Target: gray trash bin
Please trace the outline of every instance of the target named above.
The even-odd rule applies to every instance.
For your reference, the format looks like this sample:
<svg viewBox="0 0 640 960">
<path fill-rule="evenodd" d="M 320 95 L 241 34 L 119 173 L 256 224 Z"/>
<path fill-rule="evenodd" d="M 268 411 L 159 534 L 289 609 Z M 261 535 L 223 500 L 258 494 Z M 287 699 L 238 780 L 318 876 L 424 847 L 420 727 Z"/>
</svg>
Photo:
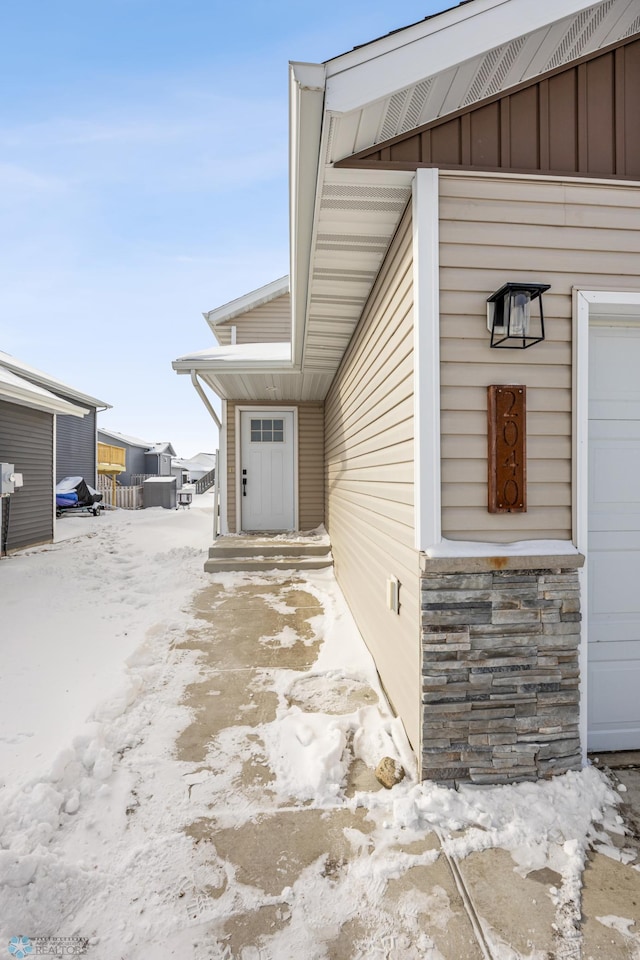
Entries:
<svg viewBox="0 0 640 960">
<path fill-rule="evenodd" d="M 168 509 L 177 509 L 177 484 L 176 477 L 155 477 L 149 478 L 143 482 L 143 508 L 156 507 L 162 507 Z"/>
</svg>

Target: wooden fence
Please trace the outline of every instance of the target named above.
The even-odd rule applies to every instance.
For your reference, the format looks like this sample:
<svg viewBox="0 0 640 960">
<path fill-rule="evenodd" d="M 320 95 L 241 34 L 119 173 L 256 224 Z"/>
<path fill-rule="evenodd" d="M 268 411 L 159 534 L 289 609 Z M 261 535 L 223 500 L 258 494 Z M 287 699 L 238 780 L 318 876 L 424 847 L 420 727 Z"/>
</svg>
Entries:
<svg viewBox="0 0 640 960">
<path fill-rule="evenodd" d="M 98 489 L 103 495 L 103 502 L 108 506 L 114 506 L 119 508 L 135 510 L 143 508 L 143 489 L 141 485 L 133 486 L 120 486 L 116 485 L 114 490 L 111 478 L 106 476 L 100 476 L 98 482 Z"/>
</svg>

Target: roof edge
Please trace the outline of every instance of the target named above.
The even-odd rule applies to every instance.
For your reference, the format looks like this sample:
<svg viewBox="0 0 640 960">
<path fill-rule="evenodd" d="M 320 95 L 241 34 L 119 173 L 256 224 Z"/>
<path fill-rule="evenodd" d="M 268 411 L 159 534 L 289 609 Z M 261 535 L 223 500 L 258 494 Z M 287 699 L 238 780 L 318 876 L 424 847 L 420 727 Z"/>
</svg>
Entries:
<svg viewBox="0 0 640 960">
<path fill-rule="evenodd" d="M 290 259 L 292 326 L 292 356 L 294 364 L 299 366 L 302 362 L 308 298 L 311 254 L 320 159 L 320 149 L 323 127 L 326 75 L 325 64 L 290 62 L 289 111 L 290 202 Z"/>
<path fill-rule="evenodd" d="M 583 0 L 474 0 L 407 27 L 327 62 L 326 110 L 342 113 L 361 108 L 365 105 L 411 85 L 424 76 L 424 64 L 428 61 L 430 74 L 437 74 L 522 35 L 524 30 L 529 33 L 599 4 Z"/>
<path fill-rule="evenodd" d="M 86 404 L 91 407 L 102 407 L 106 409 L 111 409 L 112 405 L 82 392 L 47 374 L 18 360 L 11 355 L 0 351 L 0 366 L 4 367 L 13 373 L 42 387 L 54 393 L 57 391 L 72 399 Z"/>
<path fill-rule="evenodd" d="M 243 313 L 269 302 L 274 299 L 289 292 L 289 276 L 285 275 L 210 311 L 203 312 L 203 316 L 212 329 L 217 325 L 230 320 Z"/>
</svg>

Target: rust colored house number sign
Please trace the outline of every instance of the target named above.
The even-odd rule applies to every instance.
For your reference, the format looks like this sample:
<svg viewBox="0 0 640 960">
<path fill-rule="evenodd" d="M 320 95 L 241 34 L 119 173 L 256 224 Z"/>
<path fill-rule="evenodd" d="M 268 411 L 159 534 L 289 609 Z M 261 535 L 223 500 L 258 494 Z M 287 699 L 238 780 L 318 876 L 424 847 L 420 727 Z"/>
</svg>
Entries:
<svg viewBox="0 0 640 960">
<path fill-rule="evenodd" d="M 526 387 L 522 385 L 490 385 L 488 389 L 488 509 L 490 513 L 509 513 L 526 512 Z"/>
</svg>

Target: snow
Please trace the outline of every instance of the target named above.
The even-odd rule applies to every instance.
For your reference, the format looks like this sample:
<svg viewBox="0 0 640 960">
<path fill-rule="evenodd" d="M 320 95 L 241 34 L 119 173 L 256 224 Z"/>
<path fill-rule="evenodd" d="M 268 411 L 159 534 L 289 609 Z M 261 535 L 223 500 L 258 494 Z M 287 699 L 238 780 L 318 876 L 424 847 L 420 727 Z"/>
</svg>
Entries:
<svg viewBox="0 0 640 960">
<path fill-rule="evenodd" d="M 118 700 L 124 706 L 136 695 L 125 662 L 151 627 L 166 618 L 170 628 L 182 603 L 205 578 L 202 569 L 202 551 L 210 544 L 212 528 L 196 505 L 204 501 L 209 508 L 211 498 L 200 498 L 189 511 L 151 510 L 102 512 L 100 516 L 63 517 L 55 523 L 58 543 L 0 560 L 2 604 L 4 690 L 0 703 L 0 785 L 46 766 L 48 758 L 70 743 L 88 716 L 119 689 Z"/>
<path fill-rule="evenodd" d="M 289 362 L 291 358 L 291 342 L 260 342 L 228 345 L 204 349 L 178 358 L 177 362 L 187 361 L 191 360 L 228 362 L 249 361 L 272 361 Z"/>
<path fill-rule="evenodd" d="M 183 701 L 188 686 L 202 679 L 206 668 L 197 650 L 180 644 L 197 623 L 191 601 L 206 585 L 219 584 L 222 600 L 240 588 L 261 589 L 279 574 L 203 574 L 203 561 L 211 540 L 211 494 L 195 497 L 190 511 L 115 511 L 96 518 L 63 518 L 56 543 L 1 560 L 4 695 L 0 704 L 0 936 L 88 936 L 92 960 L 225 956 L 218 940 L 205 938 L 205 929 L 218 929 L 228 917 L 275 911 L 269 957 L 323 958 L 323 943 L 354 917 L 364 917 L 371 958 L 396 921 L 414 944 L 403 956 L 443 959 L 416 919 L 427 915 L 434 929 L 446 930 L 451 911 L 445 890 L 407 890 L 389 913 L 380 903 L 388 884 L 415 866 L 434 864 L 440 853 L 424 840 L 435 831 L 447 860 L 461 862 L 471 853 L 496 848 L 509 851 L 518 874 L 550 866 L 562 879 L 550 892 L 560 931 L 570 938 L 579 913 L 581 879 L 588 847 L 615 854 L 608 835 L 624 833 L 617 811 L 620 796 L 594 767 L 545 782 L 454 791 L 416 780 L 415 764 L 401 724 L 385 702 L 374 667 L 330 570 L 301 572 L 303 590 L 317 601 L 304 643 L 314 661 L 305 670 L 257 669 L 246 687 L 245 709 L 262 696 L 276 698 L 275 718 L 260 722 L 252 739 L 241 721 L 211 737 L 206 763 L 177 761 L 174 746 L 194 715 Z M 187 830 L 215 813 L 217 828 L 237 839 L 263 819 L 293 808 L 322 821 L 346 809 L 353 819 L 341 832 L 348 851 L 348 868 L 327 876 L 321 858 L 281 881 L 274 863 L 271 892 L 250 883 L 206 840 L 197 844 Z M 355 758 L 372 769 L 383 755 L 403 764 L 408 776 L 391 790 L 359 789 L 345 794 L 346 769 Z M 239 793 L 238 778 L 245 763 L 265 762 L 273 779 Z M 262 637 L 258 647 L 265 652 L 292 644 L 291 627 Z M 602 917 L 601 922 L 625 934 L 630 922 L 618 917 Z M 493 945 L 495 960 L 516 956 L 508 946 Z M 291 614 L 292 607 L 272 597 L 272 609 Z M 350 712 L 341 711 L 337 700 L 347 697 Z"/>
<path fill-rule="evenodd" d="M 82 417 L 88 413 L 87 409 L 71 403 L 55 395 L 49 391 L 15 374 L 0 364 L 0 395 L 11 401 L 36 408 Z"/>
<path fill-rule="evenodd" d="M 534 540 L 516 541 L 509 543 L 503 543 L 457 540 L 450 540 L 443 538 L 439 543 L 431 546 L 425 552 L 430 558 L 446 558 L 511 556 L 572 555 L 580 553 L 571 541 L 557 540 Z"/>
</svg>

